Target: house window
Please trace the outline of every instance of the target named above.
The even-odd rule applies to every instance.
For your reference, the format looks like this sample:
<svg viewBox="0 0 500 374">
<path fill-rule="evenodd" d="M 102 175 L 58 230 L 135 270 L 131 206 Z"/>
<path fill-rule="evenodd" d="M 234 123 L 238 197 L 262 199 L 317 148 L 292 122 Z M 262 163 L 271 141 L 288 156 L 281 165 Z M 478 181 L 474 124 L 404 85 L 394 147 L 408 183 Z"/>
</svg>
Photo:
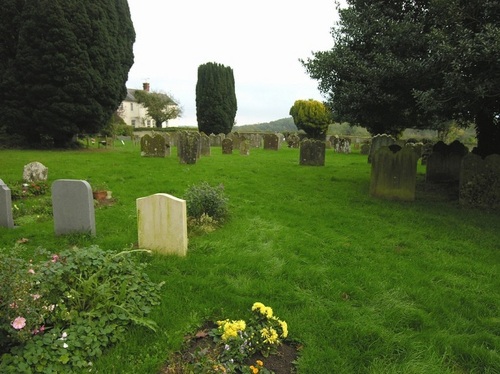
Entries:
<svg viewBox="0 0 500 374">
<path fill-rule="evenodd" d="M 149 120 L 147 120 L 147 127 L 150 127 L 151 125 L 151 121 Z"/>
<path fill-rule="evenodd" d="M 134 109 L 133 107 L 133 103 L 130 103 L 130 106 L 132 112 Z"/>
<path fill-rule="evenodd" d="M 131 120 L 131 123 L 134 128 L 136 125 L 136 120 Z"/>
</svg>

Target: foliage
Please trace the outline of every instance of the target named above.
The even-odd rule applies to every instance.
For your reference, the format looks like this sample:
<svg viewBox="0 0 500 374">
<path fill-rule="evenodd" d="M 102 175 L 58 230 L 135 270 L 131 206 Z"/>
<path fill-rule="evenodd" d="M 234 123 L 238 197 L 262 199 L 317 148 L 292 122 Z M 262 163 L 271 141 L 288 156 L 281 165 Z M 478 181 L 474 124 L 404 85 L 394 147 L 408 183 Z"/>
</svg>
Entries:
<svg viewBox="0 0 500 374">
<path fill-rule="evenodd" d="M 499 32 L 500 4 L 495 0 L 464 2 L 459 0 L 447 1 L 439 0 L 430 2 L 426 0 L 410 1 L 402 0 L 390 2 L 385 1 L 347 0 L 349 7 L 339 10 L 340 22 L 333 30 L 334 46 L 331 50 L 315 52 L 312 58 L 302 62 L 311 77 L 319 81 L 319 89 L 326 95 L 336 119 L 365 127 L 373 134 L 386 133 L 397 136 L 406 128 L 438 129 L 451 119 L 459 120 L 465 127 L 473 120 L 477 128 L 478 147 L 476 152 L 484 156 L 493 153 L 500 153 L 500 128 L 495 120 L 500 112 L 500 102 L 498 93 L 500 64 L 497 57 L 500 52 Z"/>
<path fill-rule="evenodd" d="M 85 368 L 91 368 L 94 360 L 102 354 L 103 349 L 121 339 L 127 326 L 135 324 L 155 330 L 155 323 L 147 318 L 152 306 L 159 304 L 159 291 L 162 284 L 153 284 L 143 271 L 144 265 L 137 263 L 131 256 L 134 251 L 106 252 L 95 246 L 87 248 L 75 248 L 55 254 L 40 249 L 41 262 L 25 261 L 17 258 L 6 250 L 0 251 L 0 311 L 0 352 L 3 353 L 0 369 L 3 373 L 59 372 L 78 372 Z M 19 248 L 13 248 L 11 252 L 16 252 Z"/>
<path fill-rule="evenodd" d="M 0 48 L 0 109 L 3 114 L 2 121 L 9 133 L 24 137 L 25 144 L 34 147 L 46 146 L 65 147 L 70 144 L 74 135 L 78 133 L 96 133 L 105 126 L 126 93 L 125 84 L 129 70 L 133 63 L 133 45 L 135 34 L 126 0 L 93 2 L 82 3 L 74 0 L 67 0 L 63 3 L 46 0 L 35 2 L 23 2 L 15 0 L 7 0 L 2 3 L 0 14 L 0 32 L 10 37 Z"/>
<path fill-rule="evenodd" d="M 200 221 L 200 223 L 206 222 L 208 217 L 218 222 L 222 222 L 228 217 L 228 200 L 225 195 L 224 188 L 222 184 L 216 187 L 211 186 L 208 182 L 203 182 L 196 185 L 192 185 L 185 191 L 184 198 L 186 201 L 188 217 L 193 218 Z"/>
<path fill-rule="evenodd" d="M 208 134 L 230 133 L 233 127 L 237 109 L 237 100 L 235 92 L 235 82 L 232 68 L 216 63 L 209 62 L 198 67 L 198 78 L 196 86 L 196 113 L 199 131 Z"/>
<path fill-rule="evenodd" d="M 310 138 L 323 140 L 326 133 L 331 122 L 331 115 L 327 107 L 322 103 L 316 100 L 308 99 L 310 100 L 296 100 L 289 113 L 293 118 L 295 124 L 299 130 L 304 130 Z"/>
<path fill-rule="evenodd" d="M 144 105 L 147 110 L 148 114 L 156 123 L 156 127 L 161 128 L 163 122 L 167 122 L 171 119 L 175 119 L 181 115 L 181 110 L 177 103 L 167 94 L 160 92 L 137 90 L 134 95 L 138 102 Z"/>
</svg>

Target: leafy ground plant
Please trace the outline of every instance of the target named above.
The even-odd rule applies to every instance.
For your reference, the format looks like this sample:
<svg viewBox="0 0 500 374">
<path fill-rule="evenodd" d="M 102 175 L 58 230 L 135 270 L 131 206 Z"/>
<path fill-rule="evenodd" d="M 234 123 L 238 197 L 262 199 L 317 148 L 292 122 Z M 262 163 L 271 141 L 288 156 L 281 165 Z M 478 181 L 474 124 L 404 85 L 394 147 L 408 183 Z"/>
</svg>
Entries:
<svg viewBox="0 0 500 374">
<path fill-rule="evenodd" d="M 144 265 L 136 262 L 132 257 L 133 251 L 114 252 L 101 250 L 97 245 L 86 248 L 75 248 L 55 254 L 41 249 L 39 257 L 45 259 L 38 262 L 19 260 L 12 253 L 17 249 L 0 251 L 0 339 L 0 351 L 2 358 L 0 369 L 1 373 L 64 372 L 70 373 L 92 368 L 93 361 L 102 354 L 103 349 L 118 341 L 128 325 L 135 324 L 155 330 L 155 323 L 146 318 L 151 308 L 159 303 L 159 292 L 162 284 L 154 284 L 143 271 Z"/>
</svg>

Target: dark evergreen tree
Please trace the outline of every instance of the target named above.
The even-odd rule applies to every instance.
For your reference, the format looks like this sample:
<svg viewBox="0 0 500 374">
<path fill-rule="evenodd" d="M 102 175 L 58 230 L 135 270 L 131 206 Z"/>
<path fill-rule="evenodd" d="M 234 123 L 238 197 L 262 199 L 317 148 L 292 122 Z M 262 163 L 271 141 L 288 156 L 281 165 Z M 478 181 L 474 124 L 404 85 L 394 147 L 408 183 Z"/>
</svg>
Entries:
<svg viewBox="0 0 500 374">
<path fill-rule="evenodd" d="M 30 146 L 38 146 L 50 140 L 57 147 L 67 146 L 74 135 L 81 132 L 95 133 L 104 127 L 126 94 L 125 84 L 133 61 L 133 45 L 135 35 L 126 0 L 106 0 L 81 2 L 76 0 L 42 0 L 34 2 L 15 2 L 8 0 L 21 11 L 17 21 L 13 22 L 16 41 L 10 48 L 16 53 L 0 56 L 2 99 L 0 107 L 4 114 L 4 123 L 9 133 L 21 135 Z M 4 10 L 0 9 L 0 18 L 4 20 Z"/>
<path fill-rule="evenodd" d="M 232 68 L 216 63 L 207 63 L 199 66 L 198 71 L 198 78 L 196 88 L 196 106 L 198 127 L 199 131 L 207 134 L 230 133 L 233 126 L 237 110 L 237 101 L 235 91 L 235 82 Z"/>
</svg>

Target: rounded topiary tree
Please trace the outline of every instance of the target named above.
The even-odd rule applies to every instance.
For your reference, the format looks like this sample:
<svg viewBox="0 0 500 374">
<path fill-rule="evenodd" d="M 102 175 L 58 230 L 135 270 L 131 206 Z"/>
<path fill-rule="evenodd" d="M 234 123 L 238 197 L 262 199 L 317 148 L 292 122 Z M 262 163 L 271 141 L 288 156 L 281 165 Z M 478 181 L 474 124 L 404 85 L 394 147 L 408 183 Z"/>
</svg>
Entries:
<svg viewBox="0 0 500 374">
<path fill-rule="evenodd" d="M 295 124 L 299 130 L 304 130 L 309 138 L 324 140 L 325 135 L 332 118 L 329 110 L 323 103 L 312 99 L 307 100 L 296 100 L 289 113 L 293 118 Z"/>
</svg>

